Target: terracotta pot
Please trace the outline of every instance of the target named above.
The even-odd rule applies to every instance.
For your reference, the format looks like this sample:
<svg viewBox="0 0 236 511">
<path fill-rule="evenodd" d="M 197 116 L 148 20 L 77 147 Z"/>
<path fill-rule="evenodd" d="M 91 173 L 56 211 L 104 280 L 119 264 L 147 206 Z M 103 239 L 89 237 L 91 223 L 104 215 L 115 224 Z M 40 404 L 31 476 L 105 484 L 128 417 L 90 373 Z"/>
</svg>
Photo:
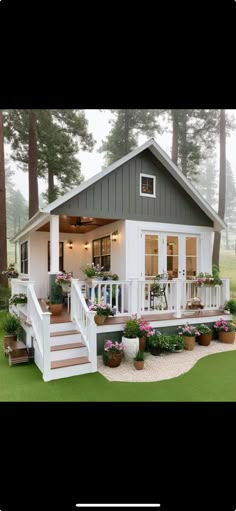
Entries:
<svg viewBox="0 0 236 511">
<path fill-rule="evenodd" d="M 120 364 L 122 359 L 123 353 L 116 353 L 108 352 L 107 355 L 107 363 L 106 365 L 110 367 L 118 367 Z"/>
<path fill-rule="evenodd" d="M 139 351 L 144 351 L 145 349 L 146 342 L 146 338 L 143 336 L 144 337 L 139 337 Z"/>
<path fill-rule="evenodd" d="M 95 323 L 98 325 L 102 325 L 104 322 L 106 318 L 106 316 L 104 315 L 100 315 L 96 314 L 94 317 Z"/>
<path fill-rule="evenodd" d="M 198 336 L 198 341 L 200 345 L 204 346 L 208 346 L 210 343 L 212 339 L 212 333 L 210 332 L 211 333 L 200 334 L 200 336 Z"/>
<path fill-rule="evenodd" d="M 195 346 L 195 336 L 183 336 L 185 335 L 182 336 L 184 343 L 184 349 L 187 350 L 193 350 Z"/>
<path fill-rule="evenodd" d="M 138 361 L 134 360 L 134 365 L 137 370 L 141 370 L 144 369 L 144 361 Z"/>
<path fill-rule="evenodd" d="M 218 338 L 220 342 L 225 343 L 234 343 L 235 337 L 235 331 L 227 332 L 223 331 L 219 331 L 218 334 Z"/>
<path fill-rule="evenodd" d="M 54 315 L 60 315 L 62 311 L 62 306 L 64 305 L 60 304 L 50 304 L 50 312 Z"/>
</svg>

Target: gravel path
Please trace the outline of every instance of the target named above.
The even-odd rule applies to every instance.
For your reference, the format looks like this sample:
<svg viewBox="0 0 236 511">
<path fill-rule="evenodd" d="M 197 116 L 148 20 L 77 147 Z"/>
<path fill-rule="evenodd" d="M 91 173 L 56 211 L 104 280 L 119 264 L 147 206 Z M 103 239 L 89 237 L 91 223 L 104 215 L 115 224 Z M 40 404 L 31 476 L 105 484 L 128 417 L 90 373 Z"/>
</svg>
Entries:
<svg viewBox="0 0 236 511">
<path fill-rule="evenodd" d="M 106 378 L 110 381 L 131 382 L 151 382 L 171 379 L 187 372 L 194 366 L 199 359 L 211 354 L 236 350 L 236 341 L 232 344 L 225 344 L 218 341 L 212 341 L 208 347 L 200 346 L 197 342 L 193 351 L 184 350 L 183 352 L 177 353 L 163 354 L 156 357 L 146 352 L 144 369 L 140 371 L 135 369 L 132 363 L 128 363 L 123 360 L 118 368 L 111 368 L 103 365 L 102 356 L 98 356 L 98 371 Z"/>
</svg>

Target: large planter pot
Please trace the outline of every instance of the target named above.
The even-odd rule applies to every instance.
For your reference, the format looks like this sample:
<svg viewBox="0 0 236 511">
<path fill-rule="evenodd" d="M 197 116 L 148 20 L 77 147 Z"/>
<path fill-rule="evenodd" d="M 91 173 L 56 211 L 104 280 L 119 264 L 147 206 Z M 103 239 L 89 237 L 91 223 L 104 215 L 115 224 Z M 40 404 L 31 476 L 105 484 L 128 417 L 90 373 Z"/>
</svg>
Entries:
<svg viewBox="0 0 236 511">
<path fill-rule="evenodd" d="M 220 342 L 225 343 L 234 343 L 235 337 L 235 331 L 227 332 L 223 331 L 219 331 L 218 334 L 218 338 Z"/>
<path fill-rule="evenodd" d="M 100 315 L 96 314 L 94 317 L 94 320 L 97 325 L 102 325 L 104 322 L 106 318 L 106 316 L 104 315 Z"/>
<path fill-rule="evenodd" d="M 124 355 L 125 361 L 129 362 L 133 360 L 136 355 L 137 351 L 139 351 L 139 339 L 138 337 L 134 338 L 128 338 L 122 337 L 122 342 L 124 345 Z"/>
<path fill-rule="evenodd" d="M 159 356 L 161 354 L 161 350 L 160 346 L 150 346 L 150 351 L 153 356 Z"/>
<path fill-rule="evenodd" d="M 207 333 L 203 334 L 200 334 L 197 339 L 198 339 L 199 345 L 206 346 L 210 345 L 210 343 L 212 339 L 212 333 Z"/>
<path fill-rule="evenodd" d="M 182 336 L 184 343 L 184 349 L 187 350 L 193 350 L 195 346 L 195 336 Z"/>
<path fill-rule="evenodd" d="M 106 365 L 112 368 L 117 367 L 120 365 L 122 359 L 123 353 L 117 353 L 107 352 L 104 358 L 105 362 L 105 366 Z"/>
<path fill-rule="evenodd" d="M 139 337 L 139 351 L 144 351 L 145 349 L 146 342 L 146 338 L 143 336 L 144 337 Z"/>
<path fill-rule="evenodd" d="M 62 311 L 62 306 L 64 305 L 60 304 L 50 304 L 50 311 L 52 314 L 53 315 L 60 315 Z"/>
<path fill-rule="evenodd" d="M 137 370 L 141 370 L 144 369 L 144 361 L 138 361 L 134 360 L 134 366 Z"/>
</svg>

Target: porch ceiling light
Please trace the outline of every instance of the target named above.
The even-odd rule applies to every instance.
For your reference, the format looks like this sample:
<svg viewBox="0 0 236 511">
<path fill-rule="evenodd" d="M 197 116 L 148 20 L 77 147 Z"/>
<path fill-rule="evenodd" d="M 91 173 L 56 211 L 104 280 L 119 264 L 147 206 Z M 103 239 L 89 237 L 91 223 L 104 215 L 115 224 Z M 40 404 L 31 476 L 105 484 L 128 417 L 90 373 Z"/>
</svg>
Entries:
<svg viewBox="0 0 236 511">
<path fill-rule="evenodd" d="M 73 243 L 70 239 L 70 241 L 68 241 L 68 248 L 71 249 L 73 248 Z"/>
<path fill-rule="evenodd" d="M 118 235 L 118 231 L 114 231 L 111 236 L 112 241 L 117 241 Z"/>
<path fill-rule="evenodd" d="M 89 242 L 85 242 L 84 247 L 85 250 L 88 250 L 89 246 Z"/>
</svg>

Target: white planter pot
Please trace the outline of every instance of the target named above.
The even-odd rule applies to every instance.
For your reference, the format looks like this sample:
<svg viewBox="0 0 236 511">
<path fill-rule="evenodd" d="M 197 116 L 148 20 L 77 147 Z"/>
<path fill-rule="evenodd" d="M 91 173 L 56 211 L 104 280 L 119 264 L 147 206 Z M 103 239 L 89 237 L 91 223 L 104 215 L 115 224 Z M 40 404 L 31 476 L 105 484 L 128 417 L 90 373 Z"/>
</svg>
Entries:
<svg viewBox="0 0 236 511">
<path fill-rule="evenodd" d="M 125 361 L 129 362 L 133 361 L 134 358 L 137 352 L 138 350 L 139 352 L 139 339 L 138 337 L 134 338 L 128 338 L 122 337 L 122 342 L 124 345 L 124 355 Z"/>
</svg>

